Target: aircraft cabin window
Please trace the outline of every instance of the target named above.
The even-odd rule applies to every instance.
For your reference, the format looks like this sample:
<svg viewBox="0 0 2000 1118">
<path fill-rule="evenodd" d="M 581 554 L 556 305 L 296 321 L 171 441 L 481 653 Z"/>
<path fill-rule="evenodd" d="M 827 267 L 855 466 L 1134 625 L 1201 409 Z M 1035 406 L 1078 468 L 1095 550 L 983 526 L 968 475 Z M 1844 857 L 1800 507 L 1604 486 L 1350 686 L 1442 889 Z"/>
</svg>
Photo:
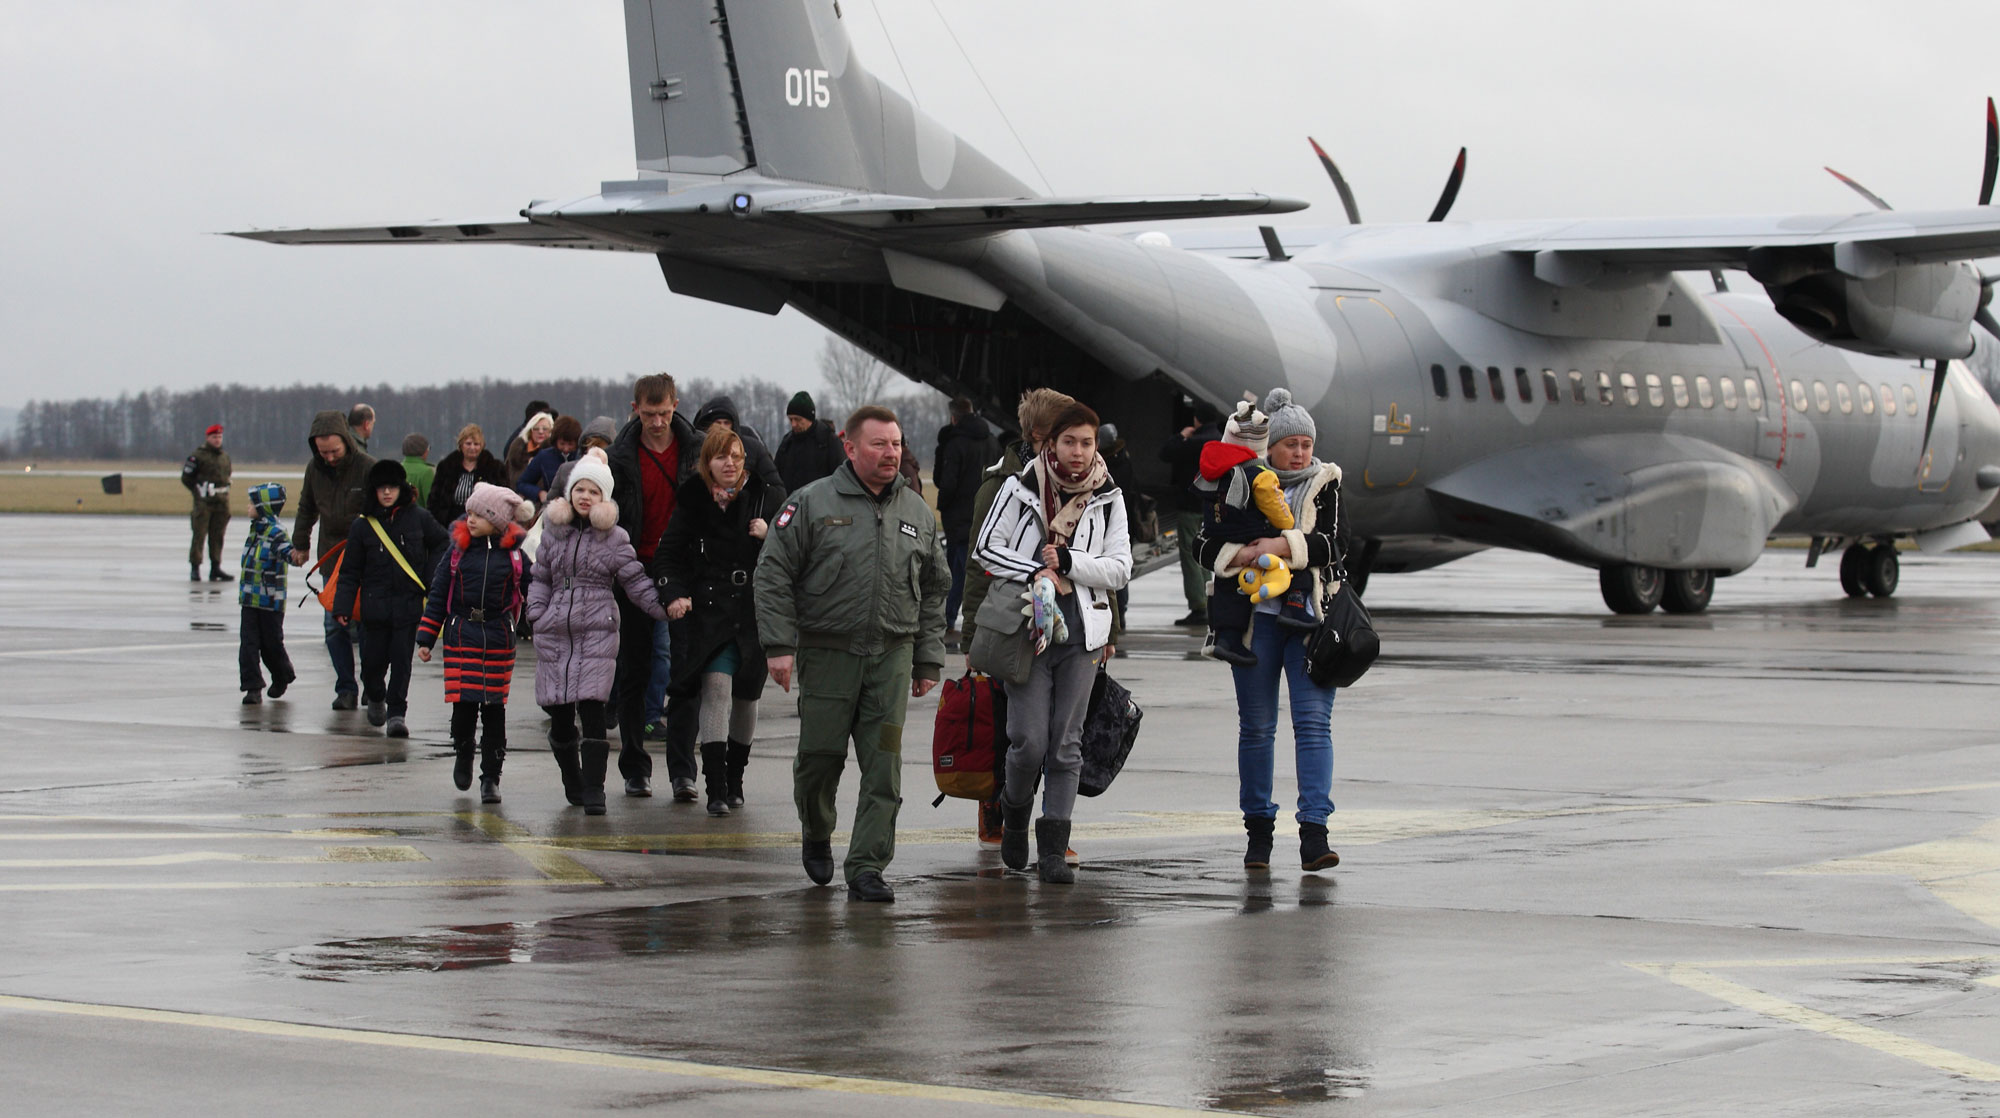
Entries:
<svg viewBox="0 0 2000 1118">
<path fill-rule="evenodd" d="M 1477 389 L 1474 369 L 1468 365 L 1461 365 L 1458 370 L 1461 384 L 1462 396 L 1469 400 L 1477 398 Z"/>
<path fill-rule="evenodd" d="M 1572 397 L 1573 401 L 1578 404 L 1588 404 L 1588 399 L 1583 372 L 1576 370 L 1569 370 L 1568 377 L 1571 385 Z"/>
<path fill-rule="evenodd" d="M 1737 389 L 1736 382 L 1730 377 L 1720 377 L 1717 381 L 1723 406 L 1729 410 L 1735 410 L 1737 406 Z"/>
<path fill-rule="evenodd" d="M 1820 414 L 1828 414 L 1832 407 L 1831 397 L 1826 386 L 1823 382 L 1816 380 L 1812 386 L 1812 393 L 1816 408 Z"/>
<path fill-rule="evenodd" d="M 1790 383 L 1790 396 L 1791 410 L 1799 412 L 1807 411 L 1809 405 L 1807 391 L 1802 381 L 1794 378 Z"/>
<path fill-rule="evenodd" d="M 1598 380 L 1599 403 L 1607 407 L 1613 404 L 1615 398 L 1610 373 L 1600 370 L 1597 374 Z"/>
<path fill-rule="evenodd" d="M 1431 369 L 1431 376 L 1434 392 L 1438 399 L 1449 399 L 1449 389 L 1447 373 L 1444 367 L 1439 364 L 1432 364 Z"/>
<path fill-rule="evenodd" d="M 1646 374 L 1644 378 L 1647 391 L 1647 398 L 1650 405 L 1657 408 L 1664 406 L 1665 400 L 1660 378 L 1657 374 Z"/>
<path fill-rule="evenodd" d="M 1518 399 L 1524 403 L 1532 403 L 1535 398 L 1527 369 L 1518 367 L 1514 371 Z"/>
<path fill-rule="evenodd" d="M 1675 408 L 1686 408 L 1689 404 L 1689 398 L 1687 383 L 1685 377 L 1677 374 L 1670 377 L 1669 383 Z"/>
<path fill-rule="evenodd" d="M 1907 384 L 1901 387 L 1904 410 L 1913 416 L 1918 414 L 1917 399 L 1913 389 Z"/>
<path fill-rule="evenodd" d="M 1834 389 L 1837 405 L 1841 414 L 1846 415 L 1852 414 L 1853 408 L 1853 401 L 1849 386 L 1844 382 L 1835 382 Z"/>
<path fill-rule="evenodd" d="M 1694 381 L 1696 398 L 1699 405 L 1705 409 L 1714 407 L 1714 397 L 1710 380 L 1705 376 L 1697 376 Z"/>
<path fill-rule="evenodd" d="M 1619 374 L 1619 384 L 1624 391 L 1624 395 L 1627 406 L 1638 407 L 1640 400 L 1640 395 L 1635 375 L 1629 372 Z"/>
<path fill-rule="evenodd" d="M 1882 411 L 1887 416 L 1895 416 L 1897 412 L 1897 403 L 1893 389 L 1888 384 L 1881 384 L 1879 388 Z"/>
<path fill-rule="evenodd" d="M 1876 410 L 1875 396 L 1872 390 L 1863 382 L 1858 388 L 1856 393 L 1862 414 L 1872 416 Z"/>
<path fill-rule="evenodd" d="M 1552 404 L 1560 403 L 1561 396 L 1559 382 L 1553 369 L 1543 369 L 1542 374 L 1546 402 Z"/>
<path fill-rule="evenodd" d="M 1506 397 L 1502 372 L 1499 367 L 1487 367 L 1487 374 L 1491 396 L 1495 402 L 1505 402 Z"/>
<path fill-rule="evenodd" d="M 1760 379 L 1754 376 L 1743 378 L 1744 405 L 1747 411 L 1760 411 L 1763 405 L 1763 399 Z"/>
</svg>

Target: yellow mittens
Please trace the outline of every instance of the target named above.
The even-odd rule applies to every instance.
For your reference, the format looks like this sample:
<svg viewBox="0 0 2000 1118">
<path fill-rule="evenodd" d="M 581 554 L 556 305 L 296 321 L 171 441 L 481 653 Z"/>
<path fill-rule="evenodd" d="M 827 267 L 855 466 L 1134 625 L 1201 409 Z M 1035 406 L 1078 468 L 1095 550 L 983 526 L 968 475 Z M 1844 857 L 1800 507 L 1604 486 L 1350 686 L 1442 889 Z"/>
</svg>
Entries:
<svg viewBox="0 0 2000 1118">
<path fill-rule="evenodd" d="M 1292 572 L 1277 556 L 1267 554 L 1259 556 L 1246 568 L 1237 574 L 1236 579 L 1239 591 L 1258 603 L 1270 601 L 1283 595 L 1289 589 L 1292 579 Z"/>
<path fill-rule="evenodd" d="M 1282 531 L 1290 530 L 1296 527 L 1296 521 L 1286 500 L 1277 474 L 1271 469 L 1258 470 L 1252 481 L 1252 495 L 1257 508 L 1273 526 Z"/>
</svg>

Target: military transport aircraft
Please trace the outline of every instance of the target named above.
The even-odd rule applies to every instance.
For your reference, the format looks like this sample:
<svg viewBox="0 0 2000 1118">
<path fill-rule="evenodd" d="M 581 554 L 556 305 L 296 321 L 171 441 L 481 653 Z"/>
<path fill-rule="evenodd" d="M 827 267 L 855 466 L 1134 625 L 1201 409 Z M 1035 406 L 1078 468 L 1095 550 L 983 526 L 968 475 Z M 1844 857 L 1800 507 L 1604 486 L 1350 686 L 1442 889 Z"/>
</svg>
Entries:
<svg viewBox="0 0 2000 1118">
<path fill-rule="evenodd" d="M 1850 595 L 1889 596 L 1898 584 L 1897 537 L 1944 549 L 1986 537 L 1975 520 L 2000 488 L 2000 412 L 1978 378 L 2000 383 L 1987 303 L 1992 287 L 1966 261 L 2000 252 L 2000 210 L 1991 209 L 1993 147 L 1978 208 L 1742 218 L 1360 224 L 1310 231 L 1104 233 L 1084 226 L 1293 212 L 1305 202 L 1253 194 L 1143 197 L 1042 197 L 871 76 L 852 53 L 837 0 L 625 0 L 638 175 L 575 201 L 530 204 L 517 221 L 248 232 L 239 235 L 282 244 L 502 244 L 654 253 L 673 292 L 773 314 L 789 305 L 919 381 L 971 397 L 1004 425 L 1022 388 L 1052 384 L 1091 403 L 1129 435 L 1165 437 L 1184 393 L 1218 406 L 1281 384 L 1317 417 L 1322 453 L 1345 467 L 1347 511 L 1365 544 L 1360 573 L 1420 570 L 1493 545 L 1535 551 L 1597 569 L 1605 602 L 1617 612 L 1704 610 L 1716 579 L 1751 566 L 1771 536 L 1810 537 L 1809 561 L 1841 548 L 1840 581 Z M 1722 290 L 1723 269 L 1748 271 L 1769 299 Z"/>
</svg>

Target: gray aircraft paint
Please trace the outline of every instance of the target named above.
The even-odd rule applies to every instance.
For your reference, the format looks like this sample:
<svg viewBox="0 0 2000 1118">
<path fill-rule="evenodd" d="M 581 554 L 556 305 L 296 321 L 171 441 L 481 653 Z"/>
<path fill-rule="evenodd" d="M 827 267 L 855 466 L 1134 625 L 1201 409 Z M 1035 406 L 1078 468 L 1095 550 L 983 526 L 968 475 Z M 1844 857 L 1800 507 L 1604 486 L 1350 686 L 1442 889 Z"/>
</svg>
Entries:
<svg viewBox="0 0 2000 1118">
<path fill-rule="evenodd" d="M 1201 230 L 1133 238 L 1068 225 L 1291 210 L 1302 204 L 1254 196 L 1044 200 L 879 82 L 854 58 L 833 0 L 627 0 L 637 179 L 572 202 L 531 206 L 521 222 L 263 232 L 255 238 L 292 243 L 505 243 L 654 252 L 674 291 L 772 313 L 788 302 L 821 316 L 790 284 L 828 282 L 895 287 L 989 312 L 1010 303 L 1129 383 L 1099 385 L 1107 401 L 1162 377 L 1217 405 L 1282 384 L 1317 418 L 1322 453 L 1344 465 L 1350 517 L 1380 548 L 1376 570 L 1419 569 L 1493 544 L 1540 551 L 1578 562 L 1734 572 L 1754 562 L 1772 533 L 1861 538 L 1938 530 L 1981 513 L 2000 479 L 2000 371 L 1991 340 L 1968 332 L 1978 281 L 1962 260 L 2000 251 L 2000 219 L 1992 209 L 1770 217 L 1461 223 L 1284 230 L 1284 261 L 1244 232 Z M 1795 318 L 1824 295 L 1844 336 L 1815 341 L 1761 299 L 1700 292 L 1680 270 L 1748 268 Z M 1924 356 L 1966 358 L 1948 377 L 1923 470 Z M 1850 408 L 1820 410 L 1813 386 L 1847 385 Z M 1707 407 L 1691 398 L 1703 378 L 1715 393 Z M 1883 384 L 1897 395 L 1896 415 L 1879 405 Z M 1859 385 L 1873 386 L 1875 408 L 1858 407 Z M 1556 375 L 1558 400 L 1548 400 L 1543 369 Z M 1443 398 L 1433 388 L 1432 366 L 1446 370 Z M 1459 369 L 1473 369 L 1469 399 Z"/>
</svg>

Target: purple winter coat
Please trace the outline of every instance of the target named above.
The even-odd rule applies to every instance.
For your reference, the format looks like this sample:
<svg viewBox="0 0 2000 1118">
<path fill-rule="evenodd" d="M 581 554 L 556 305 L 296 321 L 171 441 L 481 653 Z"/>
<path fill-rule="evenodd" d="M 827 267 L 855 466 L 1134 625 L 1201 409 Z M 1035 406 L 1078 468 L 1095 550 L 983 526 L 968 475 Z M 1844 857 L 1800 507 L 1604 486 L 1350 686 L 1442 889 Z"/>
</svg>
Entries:
<svg viewBox="0 0 2000 1118">
<path fill-rule="evenodd" d="M 627 600 L 657 619 L 665 618 L 655 587 L 638 559 L 625 531 L 617 525 L 618 507 L 607 499 L 592 509 L 589 524 L 578 524 L 567 500 L 559 498 L 549 503 L 526 604 L 537 656 L 536 702 L 543 707 L 588 700 L 607 701 L 611 695 L 619 645 L 619 611 L 613 586 L 622 585 Z"/>
</svg>

